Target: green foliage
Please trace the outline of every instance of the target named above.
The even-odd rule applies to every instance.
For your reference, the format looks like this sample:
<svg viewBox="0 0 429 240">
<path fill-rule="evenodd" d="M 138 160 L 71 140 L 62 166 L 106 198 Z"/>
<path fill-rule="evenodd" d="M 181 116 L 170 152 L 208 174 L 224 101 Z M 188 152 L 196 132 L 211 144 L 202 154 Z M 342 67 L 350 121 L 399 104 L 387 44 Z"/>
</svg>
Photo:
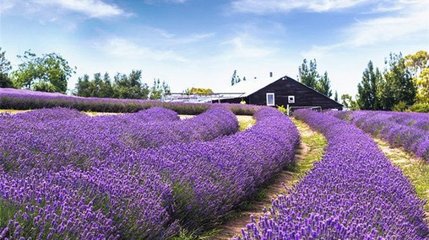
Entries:
<svg viewBox="0 0 429 240">
<path fill-rule="evenodd" d="M 416 103 L 410 107 L 409 108 L 408 110 L 415 112 L 424 112 L 429 113 L 429 103 Z"/>
<path fill-rule="evenodd" d="M 234 70 L 231 80 L 231 86 L 233 86 L 235 84 L 240 82 L 241 80 L 241 79 L 237 74 L 237 70 Z M 243 80 L 245 81 L 245 77 Z"/>
<path fill-rule="evenodd" d="M 343 94 L 341 97 L 342 103 L 344 107 L 348 109 L 355 110 L 359 109 L 359 107 L 356 101 L 353 100 L 352 96 L 351 96 L 348 94 Z"/>
<path fill-rule="evenodd" d="M 405 102 L 401 101 L 397 103 L 393 106 L 392 110 L 395 111 L 402 112 L 406 110 L 407 110 L 407 104 Z"/>
<path fill-rule="evenodd" d="M 23 62 L 18 67 L 18 69 L 12 73 L 13 84 L 18 88 L 25 88 L 39 91 L 58 92 L 65 93 L 67 90 L 67 81 L 75 72 L 74 68 L 70 67 L 69 63 L 62 57 L 55 53 L 44 54 L 40 58 L 30 51 L 25 51 L 23 56 L 17 56 Z"/>
<path fill-rule="evenodd" d="M 307 63 L 307 59 L 304 59 L 302 64 L 299 68 L 299 78 L 300 82 L 311 88 L 316 89 L 317 84 L 319 77 L 319 75 L 317 71 L 317 64 L 316 59 L 310 60 L 308 64 Z"/>
<path fill-rule="evenodd" d="M 412 105 L 416 102 L 421 103 L 429 103 L 429 56 L 426 51 L 418 51 L 417 53 L 408 55 L 404 58 L 401 53 L 397 54 L 391 53 L 389 57 L 385 62 L 386 66 L 383 74 L 381 74 L 377 67 L 374 72 L 374 69 L 371 60 L 363 73 L 362 81 L 358 85 L 358 104 L 361 109 L 382 110 L 403 110 Z"/>
<path fill-rule="evenodd" d="M 170 94 L 171 93 L 169 85 L 164 81 L 161 83 L 160 79 L 154 79 L 153 85 L 151 88 L 150 95 L 150 99 L 162 99 L 166 94 Z"/>
<path fill-rule="evenodd" d="M 9 76 L 9 72 L 11 69 L 11 63 L 6 59 L 5 55 L 5 51 L 2 52 L 0 46 L 0 88 L 9 88 L 13 87 L 12 81 L 11 80 Z"/>
<path fill-rule="evenodd" d="M 118 73 L 114 78 L 113 84 L 109 75 L 110 74 L 106 73 L 101 78 L 101 73 L 95 73 L 93 78 L 94 79 L 90 80 L 88 75 L 84 75 L 83 77 L 79 77 L 75 90 L 75 95 L 85 97 L 99 97 L 106 98 L 104 97 L 115 98 L 146 99 L 149 93 L 149 88 L 146 84 L 141 82 L 141 70 L 135 71 L 134 69 L 129 75 L 123 74 Z"/>
<path fill-rule="evenodd" d="M 211 95 L 215 93 L 211 90 L 213 89 L 207 88 L 196 88 L 192 87 L 192 88 L 189 89 L 189 88 L 185 90 L 185 94 L 190 95 L 200 95 L 204 96 L 207 95 Z"/>
<path fill-rule="evenodd" d="M 284 114 L 286 115 L 287 113 L 287 108 L 283 106 L 285 105 L 279 105 L 281 106 L 277 106 L 277 110 L 278 110 Z"/>
<path fill-rule="evenodd" d="M 410 72 L 405 65 L 405 60 L 402 56 L 402 54 L 397 55 L 395 54 L 390 54 L 390 58 L 386 62 L 388 65 L 384 75 L 385 80 L 382 85 L 382 103 L 383 109 L 388 110 L 392 109 L 394 105 L 402 101 L 408 106 L 412 105 L 415 101 L 416 91 L 412 78 L 412 76 Z"/>
<path fill-rule="evenodd" d="M 112 97 L 119 98 L 137 99 L 141 98 L 146 99 L 149 93 L 149 88 L 147 84 L 141 82 L 142 78 L 142 74 L 141 70 L 133 70 L 129 75 L 123 74 L 118 73 L 114 78 L 114 96 Z"/>
<path fill-rule="evenodd" d="M 320 78 L 317 82 L 316 87 L 315 91 L 316 90 L 321 93 L 325 95 L 326 96 L 331 97 L 332 95 L 332 91 L 330 85 L 330 80 L 329 80 L 327 72 L 325 71 L 324 75 L 320 77 Z"/>
<path fill-rule="evenodd" d="M 413 81 L 416 87 L 416 102 L 421 103 L 429 103 L 429 56 L 428 52 L 424 51 L 419 51 L 414 54 L 407 55 L 405 58 L 405 64 L 411 73 L 413 78 Z"/>
<path fill-rule="evenodd" d="M 301 83 L 329 97 L 333 96 L 332 95 L 332 92 L 329 79 L 328 74 L 325 70 L 325 73 L 321 76 L 317 71 L 317 64 L 316 59 L 310 60 L 308 64 L 307 63 L 307 59 L 304 59 L 302 64 L 299 68 L 299 75 L 298 77 Z"/>
<path fill-rule="evenodd" d="M 380 97 L 378 92 L 380 91 L 382 82 L 383 82 L 382 76 L 378 68 L 374 69 L 372 61 L 369 61 L 367 69 L 363 73 L 362 81 L 358 85 L 358 93 L 357 102 L 360 109 L 367 110 L 375 110 L 380 108 Z"/>
</svg>

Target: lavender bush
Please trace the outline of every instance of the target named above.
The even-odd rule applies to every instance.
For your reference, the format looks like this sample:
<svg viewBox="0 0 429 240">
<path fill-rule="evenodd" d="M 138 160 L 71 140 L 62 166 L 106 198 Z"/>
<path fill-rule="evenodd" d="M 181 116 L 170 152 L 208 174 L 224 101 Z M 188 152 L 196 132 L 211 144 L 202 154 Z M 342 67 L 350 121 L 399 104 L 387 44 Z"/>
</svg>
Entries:
<svg viewBox="0 0 429 240">
<path fill-rule="evenodd" d="M 295 113 L 297 117 L 325 135 L 328 141 L 328 146 L 322 160 L 316 164 L 313 170 L 305 177 L 286 195 L 273 200 L 272 207 L 260 220 L 253 219 L 242 232 L 242 239 L 428 239 L 429 231 L 424 219 L 423 202 L 418 199 L 413 188 L 400 171 L 392 165 L 380 151 L 375 143 L 364 132 L 349 124 L 336 118 L 319 113 L 306 110 L 300 110 Z"/>
<path fill-rule="evenodd" d="M 377 111 L 356 111 L 352 112 L 340 113 L 331 112 L 327 113 L 340 118 L 347 119 L 366 132 L 386 140 L 392 147 L 402 147 L 407 151 L 416 155 L 424 160 L 429 161 L 429 115 L 422 113 L 385 112 Z"/>
<path fill-rule="evenodd" d="M 295 147 L 299 140 L 298 133 L 292 122 L 274 109 L 263 109 L 256 113 L 257 124 L 248 130 L 230 135 L 237 130 L 237 120 L 227 109 L 215 108 L 189 120 L 177 121 L 177 115 L 166 109 L 151 109 L 143 112 L 113 116 L 90 117 L 82 116 L 64 120 L 72 112 L 62 109 L 50 110 L 64 116 L 51 121 L 39 113 L 10 115 L 1 119 L 0 166 L 0 238 L 18 239 L 22 237 L 36 239 L 163 239 L 176 235 L 181 228 L 198 229 L 205 227 L 205 223 L 218 220 L 248 196 L 252 195 L 260 185 L 287 164 L 293 161 Z M 139 148 L 129 143 L 130 135 L 148 131 L 161 125 L 175 133 L 187 133 L 188 136 L 169 136 L 169 131 L 164 130 L 165 135 L 157 135 L 161 138 L 174 137 L 174 140 L 155 148 Z M 181 132 L 179 126 L 187 130 Z"/>
<path fill-rule="evenodd" d="M 115 153 L 139 149 L 199 140 L 204 141 L 213 139 L 217 137 L 234 133 L 239 129 L 236 117 L 228 110 L 221 108 L 211 109 L 191 119 L 178 121 L 178 116 L 170 110 L 156 108 L 142 112 L 115 116 L 83 117 L 60 121 L 43 121 L 43 117 L 36 120 L 41 114 L 29 112 L 1 120 L 0 133 L 0 142 L 1 162 L 5 172 L 26 172 L 34 168 L 43 168 L 55 171 L 66 165 L 71 165 L 84 169 L 90 168 L 94 164 Z M 59 110 L 57 118 L 62 114 L 70 115 L 68 111 Z M 31 113 L 33 121 L 27 121 Z"/>
<path fill-rule="evenodd" d="M 238 115 L 251 115 L 261 107 L 253 105 L 233 104 L 218 104 L 184 103 L 164 102 L 153 100 L 120 99 L 106 98 L 90 98 L 71 96 L 58 93 L 53 93 L 39 92 L 27 90 L 21 90 L 9 88 L 0 88 L 0 109 L 18 109 L 22 110 L 44 108 L 63 107 L 76 109 L 82 111 L 109 112 L 115 112 L 126 113 L 135 112 L 153 107 L 161 107 L 170 109 L 182 114 L 187 114 L 192 115 L 199 114 L 207 110 L 214 105 L 221 105 L 229 109 Z"/>
<path fill-rule="evenodd" d="M 275 109 L 262 109 L 255 114 L 257 122 L 255 126 L 243 132 L 208 142 L 195 142 L 188 144 L 180 144 L 163 147 L 155 150 L 151 149 L 139 152 L 137 158 L 115 158 L 111 162 L 121 165 L 125 165 L 127 169 L 133 168 L 135 172 L 140 172 L 148 165 L 154 168 L 171 184 L 176 207 L 171 214 L 180 221 L 182 226 L 191 229 L 203 228 L 211 223 L 215 223 L 244 199 L 255 193 L 257 188 L 285 166 L 293 162 L 295 149 L 299 142 L 299 136 L 296 128 L 290 120 Z"/>
</svg>

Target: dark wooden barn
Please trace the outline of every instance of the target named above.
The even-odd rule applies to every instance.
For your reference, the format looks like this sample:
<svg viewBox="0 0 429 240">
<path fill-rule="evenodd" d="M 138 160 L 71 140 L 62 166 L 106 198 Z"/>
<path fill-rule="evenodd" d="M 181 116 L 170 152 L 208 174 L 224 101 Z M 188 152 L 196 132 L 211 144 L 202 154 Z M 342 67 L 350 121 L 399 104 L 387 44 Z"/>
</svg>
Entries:
<svg viewBox="0 0 429 240">
<path fill-rule="evenodd" d="M 342 110 L 343 105 L 309 87 L 287 76 L 285 76 L 265 86 L 258 89 L 249 90 L 242 94 L 241 96 L 227 99 L 220 99 L 220 102 L 227 103 L 239 103 L 244 100 L 248 104 L 275 106 L 279 106 L 283 105 L 285 107 L 289 104 L 290 109 L 305 108 L 318 108 L 323 110 L 328 109 L 335 109 Z M 240 89 L 238 85 L 236 89 Z"/>
</svg>

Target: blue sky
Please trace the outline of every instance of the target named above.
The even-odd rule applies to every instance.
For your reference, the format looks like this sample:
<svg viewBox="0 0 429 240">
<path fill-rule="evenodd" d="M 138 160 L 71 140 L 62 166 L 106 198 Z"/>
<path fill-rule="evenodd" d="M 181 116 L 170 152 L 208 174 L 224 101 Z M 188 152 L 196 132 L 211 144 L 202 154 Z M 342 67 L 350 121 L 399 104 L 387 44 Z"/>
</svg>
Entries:
<svg viewBox="0 0 429 240">
<path fill-rule="evenodd" d="M 112 76 L 117 72 L 127 73 L 134 69 L 142 69 L 145 82 L 151 83 L 155 77 L 168 82 L 174 92 L 180 92 L 189 87 L 209 87 L 217 91 L 229 91 L 229 83 L 234 70 L 251 81 L 266 81 L 271 71 L 276 78 L 286 75 L 296 78 L 299 66 L 304 58 L 317 60 L 320 73 L 327 71 L 331 80 L 332 88 L 340 93 L 357 94 L 357 85 L 369 60 L 380 68 L 384 68 L 384 60 L 391 52 L 409 54 L 421 50 L 429 50 L 429 0 L 376 1 L 372 0 L 243 0 L 129 0 L 0 0 L 0 45 L 15 68 L 19 61 L 15 56 L 29 49 L 38 54 L 55 52 L 61 55 L 77 68 L 77 72 L 69 82 L 69 89 L 73 89 L 78 76 L 108 71 Z"/>
</svg>

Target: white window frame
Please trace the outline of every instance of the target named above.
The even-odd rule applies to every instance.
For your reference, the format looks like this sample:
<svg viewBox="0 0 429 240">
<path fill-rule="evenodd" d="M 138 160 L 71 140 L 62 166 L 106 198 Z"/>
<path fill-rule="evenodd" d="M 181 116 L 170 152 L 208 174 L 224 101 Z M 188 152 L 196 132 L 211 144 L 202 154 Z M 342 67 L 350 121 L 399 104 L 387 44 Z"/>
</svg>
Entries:
<svg viewBox="0 0 429 240">
<path fill-rule="evenodd" d="M 288 98 L 288 103 L 291 104 L 291 103 L 295 103 L 295 96 L 293 95 L 289 95 Z"/>
<path fill-rule="evenodd" d="M 275 94 L 273 93 L 266 93 L 266 105 L 269 106 L 275 106 Z M 271 104 L 269 102 L 269 96 L 272 96 L 272 100 L 273 100 Z"/>
</svg>

